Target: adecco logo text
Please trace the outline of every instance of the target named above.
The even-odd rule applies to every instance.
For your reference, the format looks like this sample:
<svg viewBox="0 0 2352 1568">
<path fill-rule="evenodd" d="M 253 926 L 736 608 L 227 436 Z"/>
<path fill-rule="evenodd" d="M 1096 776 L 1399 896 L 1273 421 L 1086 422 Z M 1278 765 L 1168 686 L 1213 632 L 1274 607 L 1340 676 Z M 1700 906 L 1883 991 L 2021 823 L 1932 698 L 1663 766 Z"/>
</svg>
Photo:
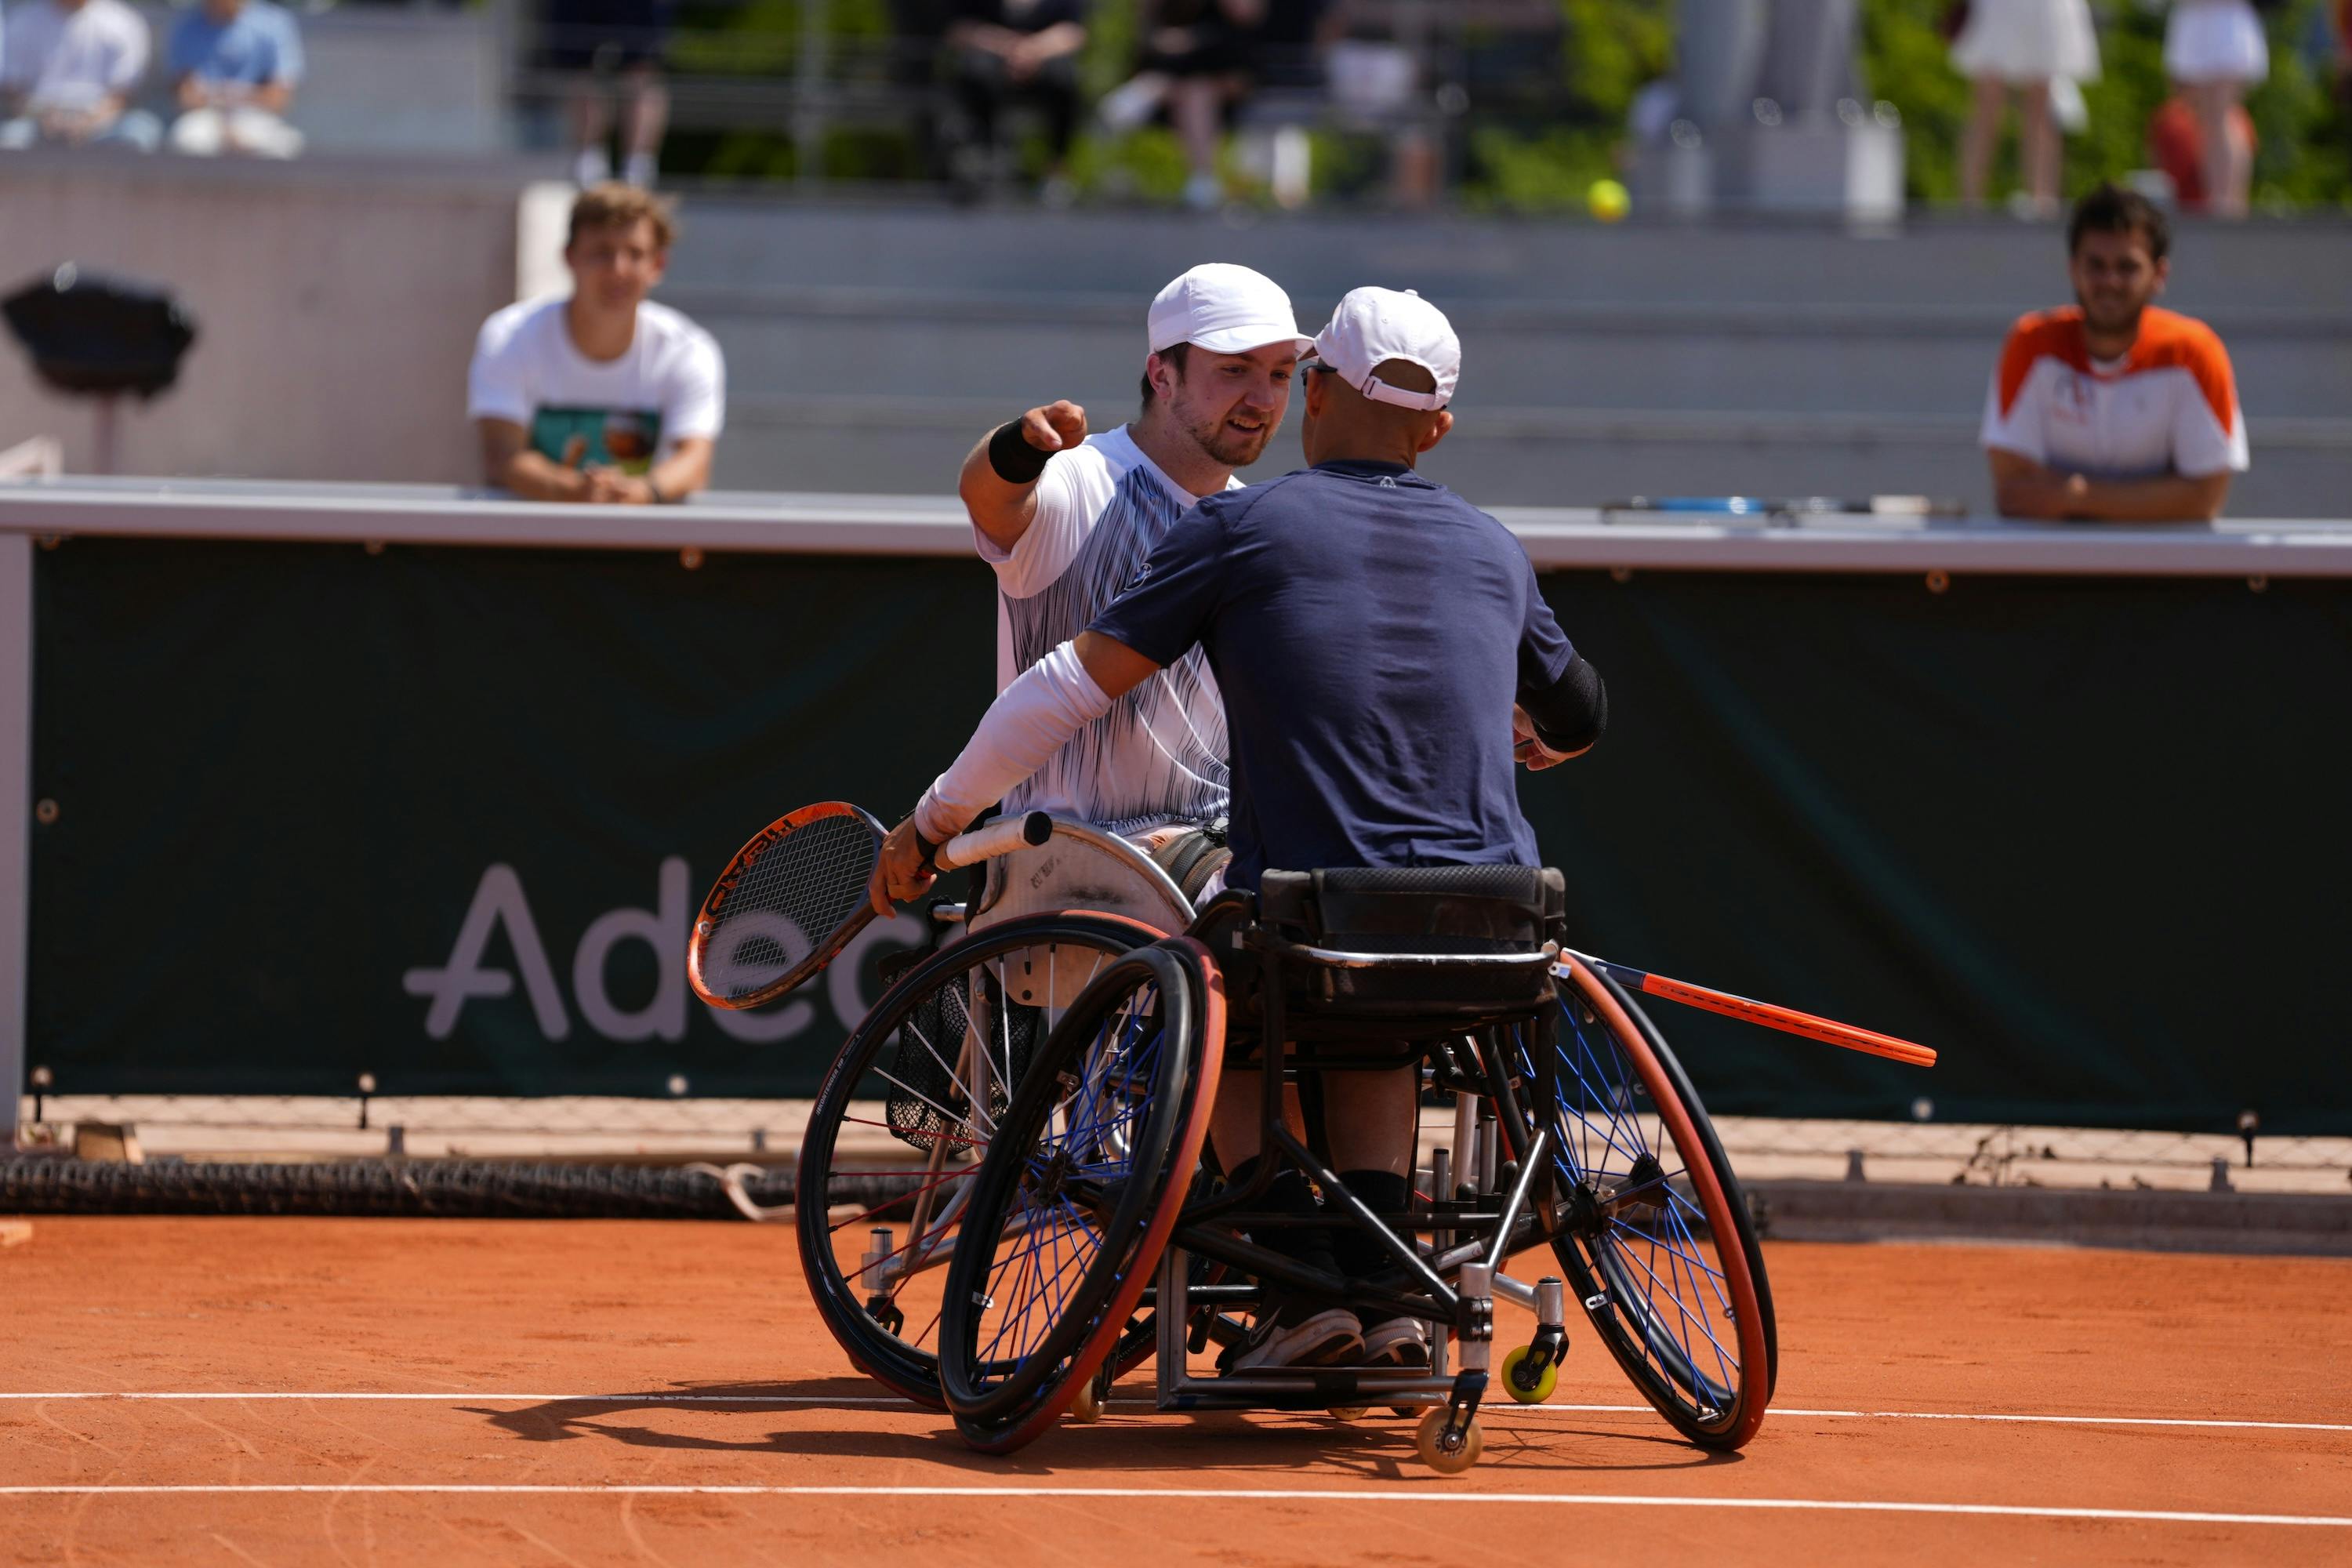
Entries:
<svg viewBox="0 0 2352 1568">
<path fill-rule="evenodd" d="M 656 910 L 616 908 L 599 916 L 587 927 L 573 955 L 571 975 L 573 1004 L 589 1030 L 614 1042 L 681 1041 L 687 1033 L 690 995 L 685 974 L 687 941 L 693 910 L 688 862 L 673 856 L 660 862 Z M 406 970 L 402 982 L 407 994 L 431 999 L 425 1021 L 428 1037 L 443 1040 L 454 1033 L 468 1001 L 508 997 L 515 990 L 516 973 L 482 963 L 494 931 L 503 926 L 541 1031 L 551 1042 L 568 1038 L 572 1024 L 518 871 L 502 862 L 485 868 L 445 966 Z M 890 921 L 870 923 L 824 972 L 823 993 L 844 1030 L 854 1027 L 872 1005 L 859 982 L 864 958 L 874 944 L 913 948 L 925 939 L 921 918 L 903 911 Z M 814 984 L 782 1005 L 750 1013 L 702 1007 L 720 1028 L 738 1040 L 764 1044 L 791 1039 L 815 1021 Z M 628 941 L 645 942 L 656 954 L 659 978 L 650 1002 L 636 1010 L 616 1006 L 605 988 L 606 963 L 614 948 Z"/>
</svg>

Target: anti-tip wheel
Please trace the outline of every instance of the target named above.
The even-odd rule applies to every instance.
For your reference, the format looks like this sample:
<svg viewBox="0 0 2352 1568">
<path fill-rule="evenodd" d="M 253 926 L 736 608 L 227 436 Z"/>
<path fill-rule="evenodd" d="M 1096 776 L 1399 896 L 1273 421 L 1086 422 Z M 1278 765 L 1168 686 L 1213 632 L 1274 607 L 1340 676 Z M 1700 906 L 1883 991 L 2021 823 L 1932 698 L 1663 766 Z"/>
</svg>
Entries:
<svg viewBox="0 0 2352 1568">
<path fill-rule="evenodd" d="M 1432 1408 L 1421 1420 L 1416 1431 L 1416 1447 L 1421 1459 L 1441 1474 L 1452 1475 L 1465 1472 L 1477 1462 L 1483 1448 L 1483 1433 L 1475 1416 L 1468 1420 L 1453 1447 L 1443 1447 L 1450 1415 L 1448 1407 L 1443 1405 Z"/>
<path fill-rule="evenodd" d="M 1529 1378 L 1524 1367 L 1531 1354 L 1532 1347 L 1524 1345 L 1509 1350 L 1501 1362 L 1500 1382 L 1511 1399 L 1525 1405 L 1546 1403 L 1556 1391 L 1559 1373 L 1559 1362 L 1548 1362 L 1539 1375 Z"/>
<path fill-rule="evenodd" d="M 1076 1424 L 1095 1424 L 1103 1416 L 1107 1393 L 1102 1377 L 1098 1375 L 1087 1379 L 1075 1396 L 1067 1412 L 1068 1419 Z"/>
<path fill-rule="evenodd" d="M 1370 1414 L 1370 1407 L 1362 1405 L 1336 1405 L 1328 1408 L 1328 1414 L 1335 1419 L 1352 1422 L 1362 1419 Z"/>
</svg>

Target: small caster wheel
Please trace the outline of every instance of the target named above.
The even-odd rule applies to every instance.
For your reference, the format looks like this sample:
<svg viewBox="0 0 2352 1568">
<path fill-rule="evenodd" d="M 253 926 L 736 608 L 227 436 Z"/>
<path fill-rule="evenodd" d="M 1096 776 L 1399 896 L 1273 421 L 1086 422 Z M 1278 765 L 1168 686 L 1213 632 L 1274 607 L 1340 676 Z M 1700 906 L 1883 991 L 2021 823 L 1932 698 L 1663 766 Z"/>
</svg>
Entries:
<svg viewBox="0 0 2352 1568">
<path fill-rule="evenodd" d="M 885 1295 L 877 1295 L 868 1300 L 866 1306 L 867 1316 L 885 1332 L 895 1336 L 902 1333 L 905 1326 L 904 1314 L 892 1299 Z"/>
<path fill-rule="evenodd" d="M 1421 1458 L 1438 1473 L 1449 1475 L 1463 1473 L 1475 1464 L 1483 1449 L 1483 1435 L 1476 1418 L 1471 1417 L 1451 1448 L 1443 1446 L 1450 1415 L 1448 1407 L 1442 1405 L 1430 1409 L 1423 1417 L 1416 1431 L 1416 1447 Z"/>
<path fill-rule="evenodd" d="M 1340 1405 L 1329 1407 L 1328 1414 L 1334 1419 L 1351 1422 L 1362 1419 L 1370 1414 L 1370 1407 L 1359 1405 Z"/>
<path fill-rule="evenodd" d="M 1095 1424 L 1103 1416 L 1107 1394 L 1104 1377 L 1098 1374 L 1087 1379 L 1076 1395 L 1067 1413 L 1070 1420 L 1077 1424 Z"/>
<path fill-rule="evenodd" d="M 1556 1391 L 1559 1371 L 1558 1361 L 1549 1362 L 1539 1374 L 1531 1374 L 1526 1365 L 1531 1354 L 1531 1346 L 1519 1346 L 1509 1351 L 1502 1360 L 1500 1383 L 1513 1401 L 1525 1405 L 1546 1403 Z"/>
<path fill-rule="evenodd" d="M 1423 1407 L 1407 1405 L 1396 1405 L 1390 1407 L 1391 1414 L 1401 1418 L 1411 1419 L 1418 1416 Z"/>
</svg>

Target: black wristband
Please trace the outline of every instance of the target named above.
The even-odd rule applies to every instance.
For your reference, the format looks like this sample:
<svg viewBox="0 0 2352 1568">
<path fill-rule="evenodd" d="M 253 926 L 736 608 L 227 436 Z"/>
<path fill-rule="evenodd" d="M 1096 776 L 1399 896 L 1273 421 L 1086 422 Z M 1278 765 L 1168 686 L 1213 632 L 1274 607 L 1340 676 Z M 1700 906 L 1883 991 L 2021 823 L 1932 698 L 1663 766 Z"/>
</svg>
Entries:
<svg viewBox="0 0 2352 1568">
<path fill-rule="evenodd" d="M 1003 426 L 992 435 L 988 445 L 988 455 L 991 468 L 1000 479 L 1009 484 L 1024 486 L 1036 482 L 1052 454 L 1040 450 L 1029 442 L 1024 434 L 1024 419 L 1014 419 Z"/>
<path fill-rule="evenodd" d="M 921 851 L 920 865 L 925 871 L 937 871 L 936 856 L 945 842 L 934 843 L 927 838 L 910 816 L 909 828 L 917 845 Z"/>
</svg>

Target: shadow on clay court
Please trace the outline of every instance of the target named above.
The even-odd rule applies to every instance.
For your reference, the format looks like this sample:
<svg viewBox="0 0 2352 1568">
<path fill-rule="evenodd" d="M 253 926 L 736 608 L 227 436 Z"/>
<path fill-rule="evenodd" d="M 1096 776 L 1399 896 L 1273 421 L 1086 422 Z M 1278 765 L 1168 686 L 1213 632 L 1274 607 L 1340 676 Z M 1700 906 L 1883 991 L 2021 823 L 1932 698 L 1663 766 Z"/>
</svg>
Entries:
<svg viewBox="0 0 2352 1568">
<path fill-rule="evenodd" d="M 1114 1392 L 1112 1408 L 1100 1424 L 1084 1429 L 1058 1428 L 1014 1456 L 992 1457 L 971 1452 L 941 1414 L 874 1397 L 874 1385 L 856 1378 L 832 1378 L 778 1384 L 698 1386 L 617 1400 L 562 1400 L 510 1410 L 461 1407 L 531 1443 L 588 1438 L 642 1447 L 850 1459 L 924 1460 L 974 1475 L 1012 1477 L 1087 1472 L 1322 1469 L 1366 1479 L 1405 1479 L 1428 1475 L 1415 1456 L 1412 1421 L 1384 1415 L 1352 1423 L 1309 1414 L 1157 1415 L 1148 1410 L 1147 1383 L 1129 1383 Z M 1738 1464 L 1739 1455 L 1702 1453 L 1671 1436 L 1552 1424 L 1532 1426 L 1487 1422 L 1485 1465 L 1514 1469 L 1597 1474 L 1694 1470 Z M 779 1414 L 801 1418 L 794 1426 L 736 1437 L 722 1429 Z M 691 1423 L 646 1419 L 656 1411 L 691 1416 Z M 865 1417 L 892 1416 L 893 1426 L 879 1429 Z"/>
</svg>

